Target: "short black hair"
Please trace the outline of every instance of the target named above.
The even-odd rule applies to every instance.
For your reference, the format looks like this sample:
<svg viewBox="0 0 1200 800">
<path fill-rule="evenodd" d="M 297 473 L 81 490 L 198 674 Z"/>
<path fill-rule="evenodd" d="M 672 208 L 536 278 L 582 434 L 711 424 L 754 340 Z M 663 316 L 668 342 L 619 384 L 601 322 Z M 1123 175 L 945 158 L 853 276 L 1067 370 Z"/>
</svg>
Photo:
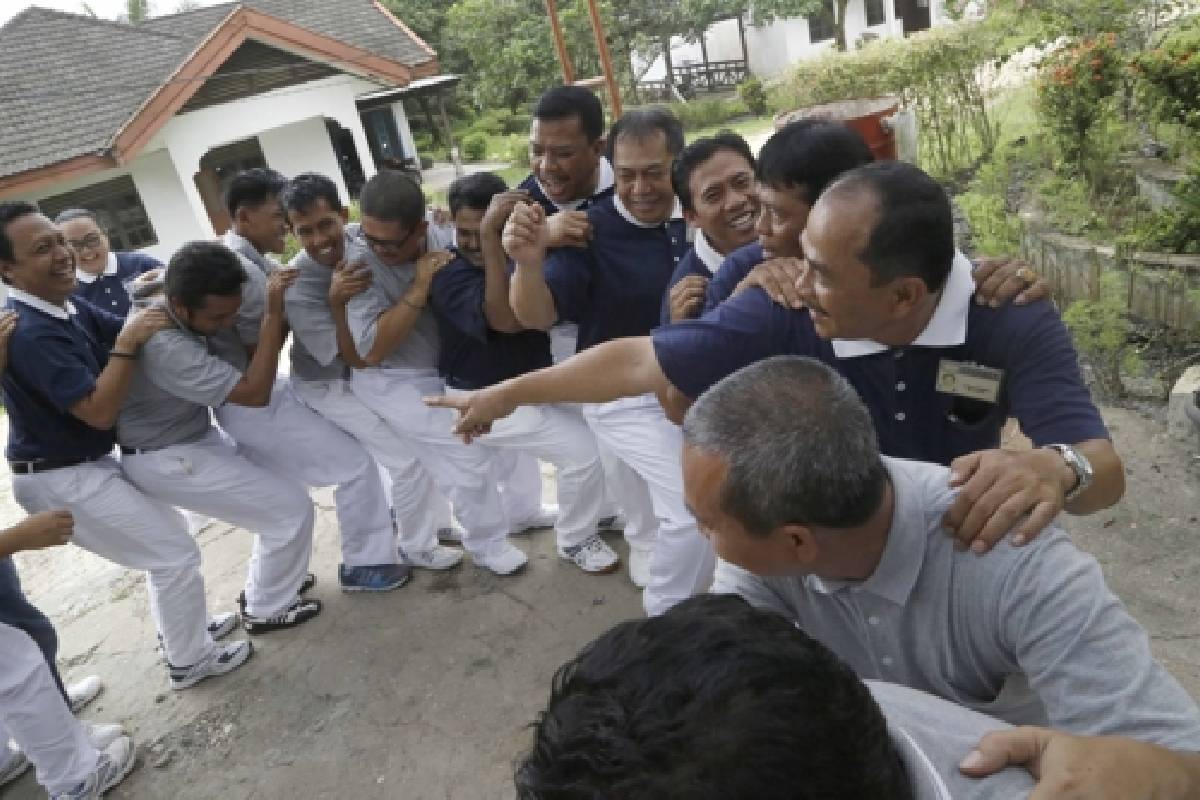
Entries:
<svg viewBox="0 0 1200 800">
<path fill-rule="evenodd" d="M 458 211 L 465 208 L 485 211 L 495 195 L 507 191 L 508 187 L 504 180 L 496 174 L 488 172 L 479 172 L 454 179 L 448 190 L 448 203 L 451 216 L 457 215 Z"/>
<path fill-rule="evenodd" d="M 79 219 L 89 219 L 98 225 L 100 224 L 96 215 L 93 211 L 83 208 L 71 208 L 61 212 L 55 217 L 54 222 L 57 225 Z"/>
<path fill-rule="evenodd" d="M 713 136 L 698 139 L 686 145 L 676 158 L 672 168 L 671 178 L 674 191 L 684 209 L 690 211 L 694 210 L 690 179 L 694 170 L 721 151 L 729 151 L 741 156 L 746 160 L 753 173 L 755 166 L 755 160 L 750 147 L 743 137 L 732 131 L 722 130 Z"/>
<path fill-rule="evenodd" d="M 658 617 L 625 621 L 602 635 L 556 672 L 549 704 L 536 723 L 533 749 L 516 768 L 515 781 L 520 800 L 727 800 L 732 797 L 759 800 L 907 800 L 912 794 L 900 758 L 889 736 L 885 718 L 867 687 L 831 652 L 778 614 L 754 609 L 737 595 L 693 596 Z"/>
<path fill-rule="evenodd" d="M 225 192 L 225 205 L 230 217 L 236 216 L 238 209 L 244 206 L 257 206 L 280 195 L 287 183 L 287 179 L 280 173 L 270 168 L 260 167 L 243 171 L 234 176 Z"/>
<path fill-rule="evenodd" d="M 410 228 L 418 224 L 424 217 L 426 208 L 424 195 L 417 183 L 399 171 L 391 170 L 382 170 L 369 179 L 362 188 L 359 202 L 362 215 L 389 222 L 400 222 Z"/>
<path fill-rule="evenodd" d="M 951 203 L 943 187 L 920 168 L 901 161 L 881 161 L 856 168 L 839 178 L 828 190 L 829 194 L 848 195 L 860 192 L 868 193 L 877 202 L 877 215 L 866 246 L 857 256 L 872 271 L 872 285 L 881 286 L 901 277 L 919 277 L 932 292 L 941 291 L 950 272 L 956 253 Z"/>
<path fill-rule="evenodd" d="M 15 255 L 12 241 L 8 234 L 7 227 L 18 219 L 26 216 L 40 214 L 39 208 L 34 204 L 24 201 L 0 201 L 0 261 L 12 263 L 15 259 Z"/>
<path fill-rule="evenodd" d="M 248 276 L 238 256 L 232 251 L 220 243 L 208 241 L 193 241 L 183 245 L 170 259 L 164 276 L 164 293 L 170 301 L 178 303 L 190 311 L 202 308 L 208 296 L 213 295 L 225 297 L 240 294 Z"/>
<path fill-rule="evenodd" d="M 314 172 L 306 172 L 298 175 L 289 181 L 283 189 L 280 198 L 286 212 L 307 212 L 318 200 L 324 200 L 332 210 L 341 212 L 345 207 L 340 198 L 337 186 L 331 178 Z"/>
<path fill-rule="evenodd" d="M 832 182 L 844 173 L 854 168 L 874 161 L 874 156 L 866 142 L 858 132 L 840 122 L 824 118 L 805 118 L 788 124 L 772 135 L 761 148 L 758 161 L 758 180 L 775 189 L 799 189 L 803 194 L 802 200 L 811 205 Z"/>
<path fill-rule="evenodd" d="M 565 85 L 551 88 L 540 96 L 534 107 L 532 117 L 541 120 L 556 120 L 578 118 L 580 127 L 589 143 L 593 143 L 604 134 L 604 113 L 602 105 L 595 93 L 584 87 Z"/>
<path fill-rule="evenodd" d="M 683 126 L 676 115 L 664 106 L 652 106 L 648 108 L 629 111 L 622 115 L 613 125 L 607 141 L 608 158 L 612 161 L 614 156 L 616 140 L 622 136 L 628 136 L 638 139 L 646 138 L 660 131 L 665 137 L 667 150 L 672 157 L 677 156 L 682 150 L 685 144 Z"/>
</svg>

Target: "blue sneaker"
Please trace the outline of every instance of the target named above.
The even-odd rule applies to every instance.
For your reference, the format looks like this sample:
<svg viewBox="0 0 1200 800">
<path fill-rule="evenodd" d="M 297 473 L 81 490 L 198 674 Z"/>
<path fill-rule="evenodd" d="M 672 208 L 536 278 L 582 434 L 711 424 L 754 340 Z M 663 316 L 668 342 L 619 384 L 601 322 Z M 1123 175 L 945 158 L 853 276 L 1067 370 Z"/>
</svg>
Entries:
<svg viewBox="0 0 1200 800">
<path fill-rule="evenodd" d="M 339 566 L 339 582 L 343 592 L 383 592 L 395 590 L 403 586 L 412 578 L 412 567 L 406 564 L 388 564 L 347 567 L 343 564 Z"/>
</svg>

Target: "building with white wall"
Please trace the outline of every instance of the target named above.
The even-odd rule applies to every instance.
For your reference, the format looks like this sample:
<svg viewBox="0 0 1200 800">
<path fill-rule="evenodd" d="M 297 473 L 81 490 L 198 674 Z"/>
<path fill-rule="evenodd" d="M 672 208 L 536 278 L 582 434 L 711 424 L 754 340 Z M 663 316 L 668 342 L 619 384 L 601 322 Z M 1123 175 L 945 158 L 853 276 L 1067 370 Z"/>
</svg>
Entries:
<svg viewBox="0 0 1200 800">
<path fill-rule="evenodd" d="M 702 41 L 689 42 L 679 37 L 672 41 L 672 62 L 676 68 L 687 65 L 711 62 L 748 60 L 749 73 L 764 78 L 771 78 L 782 74 L 788 66 L 806 58 L 814 57 L 836 47 L 838 28 L 836 19 L 837 3 L 828 0 L 824 12 L 805 17 L 782 19 L 756 26 L 748 20 L 726 19 L 708 27 Z M 853 48 L 866 38 L 885 38 L 898 37 L 948 21 L 944 0 L 850 0 L 846 11 L 848 40 Z M 658 55 L 640 79 L 649 82 L 663 81 L 666 72 L 662 56 Z"/>
<path fill-rule="evenodd" d="M 435 77 L 439 69 L 435 52 L 373 0 L 244 0 L 127 25 L 31 7 L 0 29 L 0 71 L 14 99 L 0 104 L 0 198 L 36 201 L 49 216 L 71 206 L 95 210 L 117 249 L 142 249 L 164 259 L 186 240 L 214 238 L 230 225 L 220 197 L 227 182 L 240 169 L 267 165 L 287 175 L 316 170 L 333 178 L 347 198 L 382 164 L 417 157 L 402 102 L 395 97 L 406 87 Z"/>
</svg>

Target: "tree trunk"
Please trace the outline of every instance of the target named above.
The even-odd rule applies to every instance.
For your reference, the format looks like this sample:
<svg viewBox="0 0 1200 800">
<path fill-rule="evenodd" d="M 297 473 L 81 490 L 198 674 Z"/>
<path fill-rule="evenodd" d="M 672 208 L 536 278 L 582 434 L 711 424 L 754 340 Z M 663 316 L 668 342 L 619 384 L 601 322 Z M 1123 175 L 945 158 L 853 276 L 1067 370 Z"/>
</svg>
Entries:
<svg viewBox="0 0 1200 800">
<path fill-rule="evenodd" d="M 845 52 L 850 52 L 850 45 L 846 23 L 846 19 L 849 0 L 837 0 L 837 12 L 838 42 L 840 49 Z"/>
<path fill-rule="evenodd" d="M 738 30 L 742 53 L 748 76 L 750 73 L 749 56 L 746 39 L 743 15 L 739 14 L 737 17 Z"/>
<path fill-rule="evenodd" d="M 665 72 L 665 83 L 669 97 L 672 93 L 672 89 L 675 85 L 675 80 L 673 72 L 673 63 L 671 49 L 671 33 L 666 33 L 662 41 Z"/>
</svg>

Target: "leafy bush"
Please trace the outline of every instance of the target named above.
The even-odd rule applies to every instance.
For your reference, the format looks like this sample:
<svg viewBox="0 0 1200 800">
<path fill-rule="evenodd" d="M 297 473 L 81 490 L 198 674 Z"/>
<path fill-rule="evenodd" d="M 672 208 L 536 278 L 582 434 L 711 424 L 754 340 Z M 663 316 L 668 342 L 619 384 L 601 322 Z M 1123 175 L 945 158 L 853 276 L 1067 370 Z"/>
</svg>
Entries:
<svg viewBox="0 0 1200 800">
<path fill-rule="evenodd" d="M 767 93 L 761 80 L 757 76 L 752 76 L 738 86 L 738 96 L 750 113 L 760 117 L 767 114 L 769 110 Z"/>
<path fill-rule="evenodd" d="M 503 155 L 503 160 L 507 160 L 512 165 L 527 168 L 529 164 L 529 141 L 527 135 L 519 135 L 513 134 L 509 139 L 505 153 Z"/>
<path fill-rule="evenodd" d="M 1200 17 L 1196 17 L 1169 32 L 1158 46 L 1141 54 L 1131 65 L 1140 78 L 1139 85 L 1148 104 L 1164 120 L 1180 123 L 1200 133 Z"/>
<path fill-rule="evenodd" d="M 488 139 L 486 135 L 480 132 L 472 132 L 465 136 L 462 141 L 462 153 L 465 160 L 473 162 L 481 161 L 486 158 L 488 151 Z"/>
<path fill-rule="evenodd" d="M 1003 33 L 994 21 L 937 27 L 903 39 L 883 39 L 869 43 L 852 53 L 831 53 L 797 65 L 779 88 L 775 106 L 792 109 L 845 100 L 894 95 L 917 114 L 921 132 L 922 164 L 936 175 L 947 176 L 972 165 L 995 148 L 997 137 L 981 84 L 981 66 L 997 61 L 998 44 Z"/>
<path fill-rule="evenodd" d="M 737 100 L 700 100 L 687 103 L 676 103 L 670 104 L 670 108 L 679 118 L 683 124 L 685 131 L 691 132 L 701 128 L 705 128 L 717 126 L 737 117 L 744 116 L 748 113 L 746 106 Z"/>
<path fill-rule="evenodd" d="M 1139 365 L 1136 350 L 1130 347 L 1133 326 L 1127 311 L 1125 278 L 1123 274 L 1110 272 L 1102 276 L 1099 297 L 1094 299 L 1078 300 L 1069 305 L 1062 318 L 1072 333 L 1075 346 L 1092 364 L 1097 384 L 1101 394 L 1112 399 L 1119 399 L 1125 395 L 1125 387 L 1122 378 L 1122 370 L 1136 371 Z"/>
<path fill-rule="evenodd" d="M 1175 187 L 1176 204 L 1162 209 L 1149 216 L 1127 240 L 1136 249 L 1184 254 L 1200 254 L 1200 162 L 1192 167 L 1187 178 Z"/>
<path fill-rule="evenodd" d="M 1095 186 L 1100 165 L 1092 162 L 1093 136 L 1095 125 L 1106 114 L 1121 77 L 1123 59 L 1117 47 L 1117 37 L 1113 32 L 1060 49 L 1043 61 L 1038 79 L 1036 107 L 1040 121 L 1055 143 L 1064 162 Z"/>
</svg>

